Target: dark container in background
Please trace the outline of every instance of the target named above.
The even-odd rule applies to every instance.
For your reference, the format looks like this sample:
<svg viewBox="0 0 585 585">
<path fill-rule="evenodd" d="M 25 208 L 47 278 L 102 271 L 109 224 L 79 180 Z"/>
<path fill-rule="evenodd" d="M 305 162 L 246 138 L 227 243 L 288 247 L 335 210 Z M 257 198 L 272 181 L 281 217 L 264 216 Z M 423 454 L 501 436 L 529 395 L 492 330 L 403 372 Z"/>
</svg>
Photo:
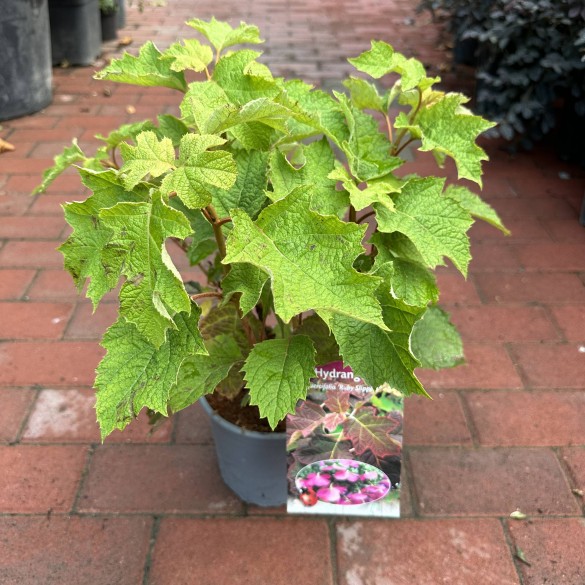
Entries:
<svg viewBox="0 0 585 585">
<path fill-rule="evenodd" d="M 51 51 L 47 0 L 2 0 L 0 16 L 0 121 L 33 113 L 48 105 L 52 98 Z"/>
<path fill-rule="evenodd" d="M 101 50 L 101 24 L 98 0 L 49 0 L 49 8 L 51 32 L 52 61 L 55 65 L 65 62 L 74 65 L 91 65 L 100 54 Z"/>
</svg>

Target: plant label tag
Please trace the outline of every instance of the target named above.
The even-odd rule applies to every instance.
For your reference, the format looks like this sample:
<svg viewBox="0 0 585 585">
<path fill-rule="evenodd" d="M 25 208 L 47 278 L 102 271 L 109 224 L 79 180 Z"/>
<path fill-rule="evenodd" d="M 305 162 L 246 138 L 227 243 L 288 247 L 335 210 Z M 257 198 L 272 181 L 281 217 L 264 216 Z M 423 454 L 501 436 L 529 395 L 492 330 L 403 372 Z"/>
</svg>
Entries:
<svg viewBox="0 0 585 585">
<path fill-rule="evenodd" d="M 295 413 L 287 416 L 288 489 L 287 512 L 294 514 L 330 514 L 396 518 L 400 516 L 400 481 L 403 419 L 403 396 L 387 384 L 375 389 L 369 386 L 339 360 L 316 368 L 306 400 L 298 403 Z"/>
</svg>

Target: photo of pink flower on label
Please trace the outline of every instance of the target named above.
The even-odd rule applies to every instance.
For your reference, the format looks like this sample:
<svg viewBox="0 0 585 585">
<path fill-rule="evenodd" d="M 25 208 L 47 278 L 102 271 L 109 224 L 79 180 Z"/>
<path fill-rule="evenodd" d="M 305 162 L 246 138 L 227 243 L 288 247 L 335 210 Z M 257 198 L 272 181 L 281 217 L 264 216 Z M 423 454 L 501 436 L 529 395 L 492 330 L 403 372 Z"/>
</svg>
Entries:
<svg viewBox="0 0 585 585">
<path fill-rule="evenodd" d="M 386 496 L 391 488 L 391 483 L 388 477 L 379 469 L 369 464 L 355 460 L 341 459 L 332 459 L 319 461 L 308 465 L 299 471 L 296 477 L 295 484 L 299 494 L 299 499 L 306 505 L 314 505 L 319 501 L 337 505 L 350 506 L 366 504 L 376 501 Z"/>
</svg>

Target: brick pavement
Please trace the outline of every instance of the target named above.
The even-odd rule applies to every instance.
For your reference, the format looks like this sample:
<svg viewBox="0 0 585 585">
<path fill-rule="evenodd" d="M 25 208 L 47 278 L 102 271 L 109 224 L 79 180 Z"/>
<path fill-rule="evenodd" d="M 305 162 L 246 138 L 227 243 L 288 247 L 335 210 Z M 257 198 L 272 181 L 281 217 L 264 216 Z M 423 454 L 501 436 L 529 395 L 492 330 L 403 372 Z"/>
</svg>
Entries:
<svg viewBox="0 0 585 585">
<path fill-rule="evenodd" d="M 512 157 L 489 142 L 484 193 L 514 232 L 507 239 L 485 224 L 472 228 L 474 262 L 466 282 L 449 267 L 438 271 L 443 301 L 466 340 L 468 364 L 452 371 L 420 373 L 436 401 L 409 399 L 406 411 L 403 521 L 344 521 L 286 518 L 281 509 L 263 510 L 242 504 L 222 485 L 211 453 L 209 427 L 197 405 L 185 411 L 151 434 L 144 418 L 100 446 L 92 409 L 92 373 L 103 352 L 97 342 L 115 314 L 111 296 L 92 319 L 89 304 L 78 296 L 55 248 L 67 232 L 59 205 L 78 196 L 80 183 L 72 172 L 58 179 L 44 196 L 34 199 L 28 194 L 51 159 L 73 136 L 85 147 L 94 143 L 92 136 L 119 124 L 177 110 L 173 91 L 119 86 L 91 80 L 92 68 L 56 69 L 54 103 L 38 115 L 2 123 L 1 137 L 15 144 L 16 151 L 0 156 L 0 540 L 0 584 L 180 585 L 197 584 L 415 585 L 419 584 L 578 585 L 585 584 L 585 507 L 577 491 L 585 489 L 585 231 L 576 221 L 585 186 L 584 173 L 559 162 L 546 148 Z M 181 23 L 191 17 L 243 20 L 260 25 L 266 40 L 265 57 L 277 74 L 299 76 L 329 89 L 350 69 L 343 59 L 368 48 L 370 38 L 384 39 L 440 71 L 447 57 L 436 48 L 438 35 L 426 16 L 414 16 L 415 0 L 318 0 L 235 2 L 167 0 L 167 6 L 139 13 L 131 7 L 123 34 L 135 39 L 131 50 L 152 37 L 162 48 L 190 30 Z M 417 155 L 415 164 L 422 173 L 430 170 L 430 159 Z M 508 518 L 517 507 L 529 516 L 521 522 Z"/>
</svg>

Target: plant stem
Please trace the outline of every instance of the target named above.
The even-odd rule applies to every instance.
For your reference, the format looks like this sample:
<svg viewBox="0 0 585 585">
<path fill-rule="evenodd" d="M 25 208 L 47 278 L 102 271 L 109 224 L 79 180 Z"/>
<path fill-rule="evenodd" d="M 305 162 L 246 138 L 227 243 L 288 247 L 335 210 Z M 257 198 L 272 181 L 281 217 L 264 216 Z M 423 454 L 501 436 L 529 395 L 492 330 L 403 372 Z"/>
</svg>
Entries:
<svg viewBox="0 0 585 585">
<path fill-rule="evenodd" d="M 219 226 L 221 226 L 227 223 L 232 222 L 232 218 L 230 217 L 226 217 L 219 219 L 217 222 Z"/>
<path fill-rule="evenodd" d="M 212 205 L 208 205 L 205 209 L 207 218 L 210 222 L 212 226 L 214 233 L 215 238 L 218 246 L 219 254 L 221 259 L 225 258 L 226 252 L 225 238 L 222 231 L 221 226 L 220 220 L 216 211 Z"/>
<path fill-rule="evenodd" d="M 386 121 L 389 138 L 389 140 L 392 144 L 393 138 L 393 134 L 391 122 L 389 117 L 387 113 L 385 113 L 384 116 Z"/>
<path fill-rule="evenodd" d="M 223 298 L 223 294 L 221 292 L 211 291 L 208 291 L 196 294 L 190 296 L 190 299 L 195 302 L 198 300 L 211 297 L 219 298 Z"/>
<path fill-rule="evenodd" d="M 350 205 L 349 210 L 349 221 L 352 222 L 356 222 L 356 210 L 353 205 Z"/>
<path fill-rule="evenodd" d="M 375 214 L 375 211 L 373 210 L 371 211 L 366 213 L 359 218 L 356 223 L 360 224 L 361 223 L 366 219 L 371 216 Z"/>
<path fill-rule="evenodd" d="M 396 152 L 395 154 L 397 155 L 401 153 L 408 145 L 415 141 L 415 138 L 412 137 L 404 143 Z"/>
<path fill-rule="evenodd" d="M 403 128 L 396 138 L 396 142 L 393 146 L 391 154 L 395 156 L 402 151 L 403 145 L 401 145 L 402 140 L 408 131 L 407 128 Z M 422 105 L 422 91 L 417 87 L 418 95 L 418 102 L 416 107 L 413 111 L 409 118 L 409 125 L 412 125 Z"/>
</svg>

